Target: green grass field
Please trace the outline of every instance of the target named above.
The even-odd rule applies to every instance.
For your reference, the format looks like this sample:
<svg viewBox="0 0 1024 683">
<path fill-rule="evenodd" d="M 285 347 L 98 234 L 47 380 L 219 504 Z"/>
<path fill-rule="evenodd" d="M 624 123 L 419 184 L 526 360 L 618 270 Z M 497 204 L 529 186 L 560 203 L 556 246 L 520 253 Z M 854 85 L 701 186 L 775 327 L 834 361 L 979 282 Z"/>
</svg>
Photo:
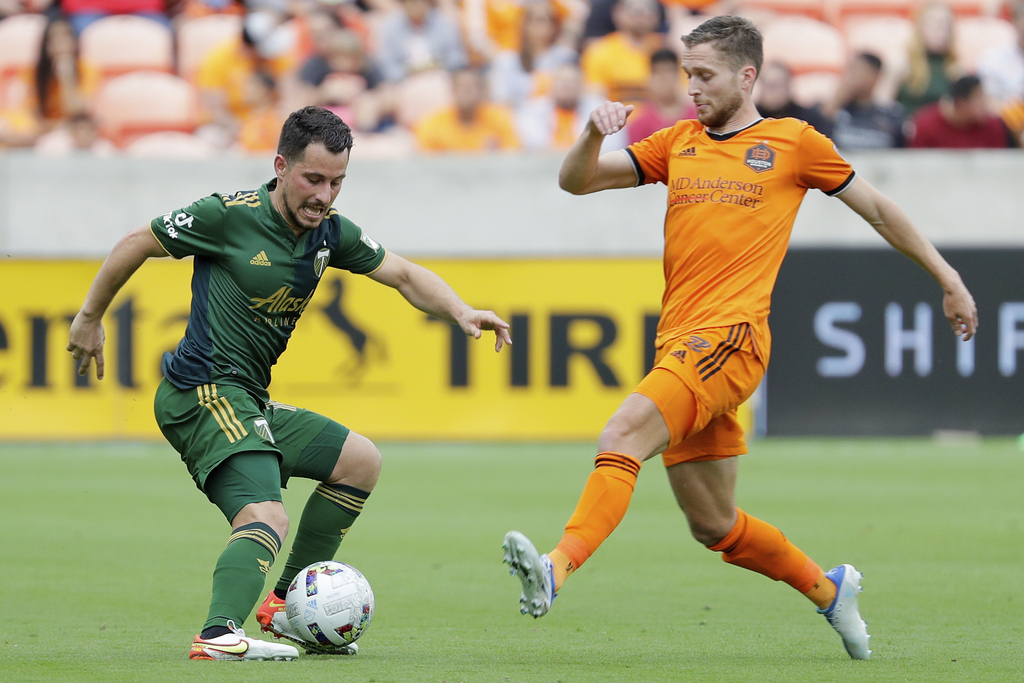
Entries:
<svg viewBox="0 0 1024 683">
<path fill-rule="evenodd" d="M 630 511 L 620 528 L 563 590 L 551 613 L 539 621 L 518 615 L 519 586 L 501 563 L 501 538 L 510 527 L 525 531 L 546 551 L 558 538 L 593 463 L 590 445 L 382 445 L 386 465 L 379 485 L 337 557 L 362 569 L 376 591 L 376 615 L 355 658 L 302 657 L 296 662 L 188 662 L 187 645 L 205 617 L 212 566 L 227 537 L 227 524 L 192 484 L 176 454 L 164 445 L 0 445 L 0 562 L 4 615 L 0 623 L 0 681 L 702 681 L 914 681 L 1020 681 L 1024 675 L 1024 582 L 1024 456 L 1010 439 L 947 447 L 925 440 L 766 440 L 758 441 L 740 462 L 739 506 L 774 524 L 825 567 L 849 561 L 865 573 L 862 610 L 873 636 L 871 661 L 852 662 L 823 618 L 788 586 L 725 564 L 690 538 L 656 460 L 643 469 Z M 294 520 L 312 487 L 311 482 L 294 481 L 285 498 Z"/>
</svg>

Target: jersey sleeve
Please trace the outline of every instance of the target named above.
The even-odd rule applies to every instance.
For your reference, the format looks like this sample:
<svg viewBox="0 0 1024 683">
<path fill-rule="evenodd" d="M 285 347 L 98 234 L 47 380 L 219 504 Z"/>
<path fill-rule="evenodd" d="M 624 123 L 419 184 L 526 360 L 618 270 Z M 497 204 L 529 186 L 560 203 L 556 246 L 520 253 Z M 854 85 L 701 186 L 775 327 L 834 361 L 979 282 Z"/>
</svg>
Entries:
<svg viewBox="0 0 1024 683">
<path fill-rule="evenodd" d="M 152 220 L 150 226 L 154 235 L 166 251 L 173 257 L 178 259 L 191 255 L 198 256 L 217 257 L 223 254 L 226 241 L 224 237 L 226 208 L 219 196 L 214 195 L 199 200 L 184 208 L 172 211 Z"/>
<path fill-rule="evenodd" d="M 358 274 L 368 274 L 377 270 L 385 259 L 386 251 L 382 246 L 366 235 L 361 228 L 342 216 L 336 214 L 335 219 L 340 222 L 339 245 L 338 249 L 333 251 L 329 264 L 332 267 L 346 270 Z"/>
<path fill-rule="evenodd" d="M 832 141 L 809 125 L 805 125 L 801 133 L 799 149 L 798 183 L 805 187 L 818 189 L 830 196 L 834 196 L 849 186 L 855 176 L 855 172 L 848 162 L 840 155 Z"/>
<path fill-rule="evenodd" d="M 660 182 L 667 183 L 668 175 L 668 163 L 669 155 L 674 138 L 673 134 L 674 128 L 670 127 L 656 132 L 648 137 L 627 147 L 625 151 L 630 157 L 638 174 L 638 185 Z"/>
</svg>

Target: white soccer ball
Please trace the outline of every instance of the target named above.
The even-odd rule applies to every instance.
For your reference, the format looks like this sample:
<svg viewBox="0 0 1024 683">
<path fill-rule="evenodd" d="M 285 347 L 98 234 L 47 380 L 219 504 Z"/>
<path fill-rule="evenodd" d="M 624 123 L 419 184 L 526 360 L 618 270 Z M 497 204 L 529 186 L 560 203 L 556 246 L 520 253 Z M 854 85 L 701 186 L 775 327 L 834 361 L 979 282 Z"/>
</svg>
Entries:
<svg viewBox="0 0 1024 683">
<path fill-rule="evenodd" d="M 325 561 L 312 564 L 299 572 L 288 588 L 286 599 L 286 614 L 293 630 L 310 643 L 328 646 L 348 645 L 357 640 L 368 628 L 374 612 L 374 595 L 368 582 L 362 574 L 352 566 L 334 561 Z"/>
</svg>

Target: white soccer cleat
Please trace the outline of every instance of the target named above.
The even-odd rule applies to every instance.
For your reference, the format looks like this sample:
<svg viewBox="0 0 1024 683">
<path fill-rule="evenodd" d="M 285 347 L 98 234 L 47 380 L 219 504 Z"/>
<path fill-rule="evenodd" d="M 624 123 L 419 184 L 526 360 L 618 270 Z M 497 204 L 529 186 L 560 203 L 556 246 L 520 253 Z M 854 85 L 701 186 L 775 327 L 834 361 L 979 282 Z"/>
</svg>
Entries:
<svg viewBox="0 0 1024 683">
<path fill-rule="evenodd" d="M 229 622 L 228 628 L 232 629 L 233 633 L 203 640 L 200 635 L 196 635 L 190 649 L 189 660 L 245 661 L 258 660 L 296 660 L 299 655 L 298 650 L 290 645 L 268 642 L 257 639 L 246 637 L 245 632 Z"/>
<path fill-rule="evenodd" d="M 867 625 L 860 616 L 858 604 L 858 595 L 864 589 L 859 585 L 863 575 L 851 565 L 845 563 L 830 570 L 825 575 L 837 585 L 837 594 L 830 608 L 816 610 L 825 616 L 828 621 L 841 636 L 845 647 L 852 659 L 868 660 L 872 652 L 869 648 L 870 636 L 867 632 Z"/>
<path fill-rule="evenodd" d="M 555 597 L 553 569 L 551 562 L 547 555 L 539 555 L 531 541 L 519 531 L 511 531 L 506 534 L 503 544 L 504 556 L 503 561 L 510 566 L 510 574 L 519 576 L 522 586 L 522 592 L 520 600 L 522 615 L 530 614 L 535 618 L 542 616 L 548 612 Z"/>
<path fill-rule="evenodd" d="M 354 655 L 358 653 L 358 644 L 352 643 L 346 645 L 328 646 L 304 640 L 299 634 L 294 631 L 286 615 L 286 602 L 276 598 L 275 594 L 271 591 L 257 610 L 257 619 L 263 632 L 270 633 L 276 638 L 284 638 L 304 648 L 307 654 Z"/>
</svg>

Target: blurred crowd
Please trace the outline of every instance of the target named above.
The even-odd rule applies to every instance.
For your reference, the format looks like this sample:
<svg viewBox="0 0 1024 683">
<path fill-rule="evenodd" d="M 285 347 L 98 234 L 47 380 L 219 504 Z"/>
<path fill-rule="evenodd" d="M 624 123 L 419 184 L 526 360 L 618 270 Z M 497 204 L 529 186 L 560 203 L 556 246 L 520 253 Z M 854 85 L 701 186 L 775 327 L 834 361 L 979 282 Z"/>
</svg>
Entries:
<svg viewBox="0 0 1024 683">
<path fill-rule="evenodd" d="M 567 149 L 580 133 L 592 108 L 607 98 L 637 105 L 626 130 L 605 140 L 605 149 L 621 148 L 695 112 L 679 62 L 680 37 L 711 14 L 741 13 L 761 25 L 777 25 L 798 4 L 781 0 L 403 0 L 69 0 L 0 0 L 0 147 L 32 147 L 47 153 L 208 155 L 228 151 L 259 154 L 274 152 L 281 124 L 289 112 L 311 103 L 330 108 L 353 127 L 361 152 L 385 158 L 417 153 Z M 978 6 L 1001 30 L 967 63 L 957 52 L 957 24 L 964 6 L 949 0 L 907 3 L 905 43 L 895 51 L 889 38 L 878 35 L 879 50 L 844 42 L 842 65 L 816 69 L 794 60 L 800 40 L 769 50 L 754 95 L 762 115 L 800 117 L 834 139 L 840 149 L 916 147 L 987 148 L 1020 146 L 1024 135 L 1024 0 Z"/>
</svg>

